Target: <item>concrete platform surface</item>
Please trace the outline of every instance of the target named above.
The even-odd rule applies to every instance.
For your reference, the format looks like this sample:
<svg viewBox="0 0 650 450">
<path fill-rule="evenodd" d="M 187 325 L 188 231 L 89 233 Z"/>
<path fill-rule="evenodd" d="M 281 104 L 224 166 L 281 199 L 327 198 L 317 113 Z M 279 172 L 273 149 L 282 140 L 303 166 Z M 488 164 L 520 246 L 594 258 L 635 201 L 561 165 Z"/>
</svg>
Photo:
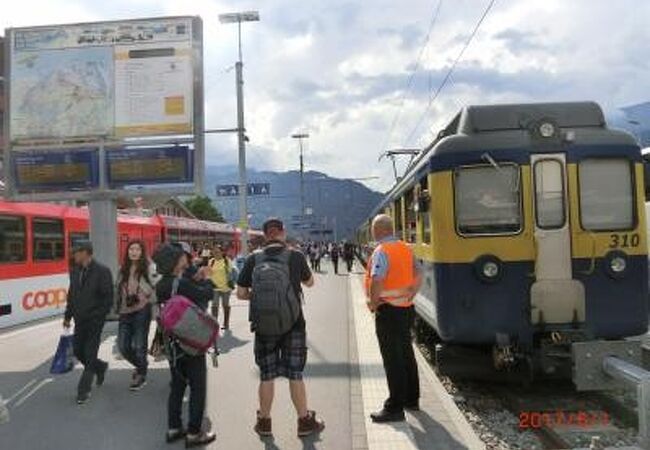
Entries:
<svg viewBox="0 0 650 450">
<path fill-rule="evenodd" d="M 327 271 L 316 275 L 316 287 L 307 291 L 305 310 L 308 340 L 308 364 L 305 372 L 310 406 L 326 421 L 326 428 L 321 436 L 300 440 L 296 435 L 296 416 L 289 397 L 287 380 L 277 380 L 273 417 L 274 439 L 261 440 L 252 430 L 257 404 L 258 373 L 253 356 L 253 335 L 249 332 L 247 303 L 233 300 L 232 330 L 221 337 L 219 367 L 214 369 L 208 362 L 208 393 L 205 425 L 217 432 L 217 441 L 209 449 L 326 449 L 330 450 L 399 449 L 442 449 L 477 448 L 475 440 L 459 420 L 458 413 L 424 361 L 420 360 L 422 388 L 422 412 L 408 416 L 408 422 L 397 426 L 371 424 L 367 415 L 380 405 L 386 394 L 386 385 L 371 318 L 365 307 L 358 275 L 332 274 L 329 267 L 323 267 Z M 79 407 L 75 402 L 76 384 L 81 371 L 79 366 L 70 374 L 51 376 L 48 369 L 62 328 L 58 319 L 0 333 L 0 395 L 6 400 L 10 421 L 0 425 L 0 448 L 16 450 L 109 450 L 137 450 L 183 448 L 182 444 L 167 445 L 164 441 L 166 426 L 166 402 L 170 376 L 167 361 L 151 362 L 148 383 L 140 392 L 132 393 L 128 389 L 132 368 L 117 355 L 115 347 L 117 324 L 110 321 L 105 328 L 100 355 L 111 363 L 105 385 L 95 389 L 88 404 Z"/>
</svg>

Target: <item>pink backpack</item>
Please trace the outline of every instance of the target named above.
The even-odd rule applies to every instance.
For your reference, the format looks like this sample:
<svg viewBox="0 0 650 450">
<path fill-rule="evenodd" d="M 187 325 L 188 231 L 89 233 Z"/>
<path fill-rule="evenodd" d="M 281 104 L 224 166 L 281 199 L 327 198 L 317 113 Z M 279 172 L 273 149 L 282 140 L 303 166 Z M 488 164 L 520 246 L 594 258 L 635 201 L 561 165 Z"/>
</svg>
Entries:
<svg viewBox="0 0 650 450">
<path fill-rule="evenodd" d="M 160 313 L 161 324 L 164 332 L 178 340 L 183 350 L 190 355 L 197 355 L 206 353 L 217 341 L 219 334 L 219 325 L 216 319 L 208 314 L 186 297 L 177 294 L 178 284 L 178 279 L 175 279 L 172 289 L 172 296 L 164 304 Z"/>
</svg>

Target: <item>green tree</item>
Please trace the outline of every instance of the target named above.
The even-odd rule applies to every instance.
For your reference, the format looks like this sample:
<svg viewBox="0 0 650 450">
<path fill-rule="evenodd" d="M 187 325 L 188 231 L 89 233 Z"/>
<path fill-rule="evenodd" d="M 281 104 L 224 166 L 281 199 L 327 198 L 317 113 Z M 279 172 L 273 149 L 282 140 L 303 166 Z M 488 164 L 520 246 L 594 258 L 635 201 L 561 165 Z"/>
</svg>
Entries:
<svg viewBox="0 0 650 450">
<path fill-rule="evenodd" d="M 196 196 L 184 201 L 185 206 L 199 219 L 208 221 L 219 222 L 226 222 L 219 211 L 214 205 L 209 197 L 205 196 Z"/>
</svg>

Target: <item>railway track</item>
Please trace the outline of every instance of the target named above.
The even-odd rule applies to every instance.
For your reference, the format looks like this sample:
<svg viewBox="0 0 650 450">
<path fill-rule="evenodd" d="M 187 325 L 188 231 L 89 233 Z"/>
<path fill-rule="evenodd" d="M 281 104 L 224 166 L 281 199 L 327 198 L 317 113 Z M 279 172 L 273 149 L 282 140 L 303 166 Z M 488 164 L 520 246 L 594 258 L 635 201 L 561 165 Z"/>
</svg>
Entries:
<svg viewBox="0 0 650 450">
<path fill-rule="evenodd" d="M 576 392 L 571 382 L 538 382 L 526 387 L 518 385 L 490 382 L 471 382 L 455 381 L 440 375 L 441 380 L 486 445 L 487 450 L 559 450 L 581 448 L 629 447 L 637 444 L 636 411 L 629 405 L 621 401 L 622 393 L 592 393 Z M 420 344 L 420 351 L 436 370 L 430 347 Z"/>
</svg>

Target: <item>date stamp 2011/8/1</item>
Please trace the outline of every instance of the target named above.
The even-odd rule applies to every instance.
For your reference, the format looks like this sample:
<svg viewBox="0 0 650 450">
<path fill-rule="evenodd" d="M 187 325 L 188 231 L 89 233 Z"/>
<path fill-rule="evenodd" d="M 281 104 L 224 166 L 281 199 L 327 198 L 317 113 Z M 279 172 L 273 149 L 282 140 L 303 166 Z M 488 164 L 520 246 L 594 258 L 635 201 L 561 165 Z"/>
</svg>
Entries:
<svg viewBox="0 0 650 450">
<path fill-rule="evenodd" d="M 543 412 L 523 411 L 519 413 L 519 429 L 537 429 L 545 426 L 548 427 L 567 426 L 574 427 L 592 427 L 609 425 L 611 421 L 609 414 L 604 411 L 570 411 L 556 410 L 558 411 Z"/>
</svg>

